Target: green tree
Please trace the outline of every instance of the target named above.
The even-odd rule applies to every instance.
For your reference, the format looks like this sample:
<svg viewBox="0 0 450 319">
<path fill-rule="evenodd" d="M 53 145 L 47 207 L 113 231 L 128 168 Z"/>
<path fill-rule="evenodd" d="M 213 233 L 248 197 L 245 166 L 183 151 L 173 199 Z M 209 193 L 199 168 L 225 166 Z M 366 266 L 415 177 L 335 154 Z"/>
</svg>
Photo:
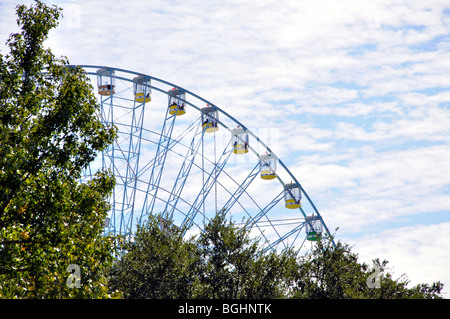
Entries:
<svg viewBox="0 0 450 319">
<path fill-rule="evenodd" d="M 297 272 L 296 254 L 292 251 L 264 254 L 258 246 L 258 240 L 249 238 L 249 230 L 227 222 L 224 213 L 220 213 L 206 225 L 203 233 L 197 238 L 182 239 L 183 231 L 159 216 L 151 216 L 148 222 L 138 229 L 132 241 L 124 244 L 124 253 L 114 266 L 110 278 L 110 289 L 121 291 L 126 298 L 201 298 L 205 299 L 226 298 L 280 298 L 285 296 L 294 282 L 294 277 Z"/>
<path fill-rule="evenodd" d="M 207 223 L 203 231 L 197 238 L 183 239 L 181 230 L 159 216 L 151 216 L 147 224 L 138 228 L 134 240 L 124 245 L 124 253 L 114 266 L 110 278 L 110 289 L 121 291 L 126 298 L 192 298 L 215 299 L 259 298 L 344 299 L 370 299 L 441 298 L 443 283 L 423 284 L 408 288 L 410 282 L 405 275 L 395 280 L 389 270 L 387 261 L 373 260 L 375 267 L 358 262 L 358 255 L 352 252 L 349 246 L 340 242 L 334 247 L 331 241 L 324 239 L 317 242 L 310 253 L 300 259 L 294 250 L 263 252 L 259 245 L 259 239 L 250 237 L 249 228 L 237 226 L 234 222 L 228 221 L 224 212 L 220 212 Z M 371 278 L 380 280 L 372 282 Z"/>
<path fill-rule="evenodd" d="M 322 240 L 318 242 L 310 254 L 306 256 L 300 262 L 297 284 L 293 290 L 292 297 L 297 298 L 322 299 L 400 299 L 413 298 L 424 299 L 441 298 L 440 294 L 443 287 L 443 283 L 437 282 L 431 285 L 421 284 L 411 288 L 407 287 L 410 282 L 405 275 L 398 279 L 394 279 L 388 268 L 388 261 L 373 260 L 374 267 L 358 262 L 358 255 L 352 252 L 349 245 L 338 242 L 335 248 L 330 242 Z"/>
<path fill-rule="evenodd" d="M 264 253 L 259 244 L 259 239 L 250 237 L 249 227 L 237 227 L 233 221 L 226 222 L 226 212 L 219 212 L 206 226 L 198 241 L 200 256 L 200 265 L 199 274 L 200 288 L 198 293 L 200 298 L 234 298 L 281 298 L 285 297 L 293 283 L 294 276 L 297 271 L 296 254 L 293 250 L 285 250 L 280 253 L 274 252 Z"/>
<path fill-rule="evenodd" d="M 32 298 L 105 297 L 107 290 L 105 273 L 112 261 L 112 239 L 102 236 L 103 222 L 109 208 L 107 198 L 114 186 L 114 178 L 106 172 L 100 172 L 88 183 L 80 183 L 82 170 L 115 138 L 115 129 L 102 125 L 98 112 L 98 105 L 88 78 L 81 69 L 67 67 L 69 61 L 65 58 L 56 58 L 43 44 L 50 30 L 58 25 L 62 10 L 55 6 L 50 7 L 37 0 L 33 6 L 16 6 L 17 20 L 21 32 L 12 34 L 6 42 L 11 52 L 0 56 L 0 298 Z M 70 264 L 77 264 L 81 272 L 81 288 L 70 288 L 67 284 L 69 274 L 67 269 Z"/>
<path fill-rule="evenodd" d="M 157 299 L 190 298 L 195 294 L 195 282 L 198 258 L 195 242 L 183 239 L 181 230 L 168 221 L 159 216 L 151 215 L 144 225 L 138 226 L 132 241 L 126 242 L 122 247 L 123 253 L 112 268 L 109 284 L 111 291 L 117 290 L 122 292 L 125 298 L 148 298 Z"/>
</svg>

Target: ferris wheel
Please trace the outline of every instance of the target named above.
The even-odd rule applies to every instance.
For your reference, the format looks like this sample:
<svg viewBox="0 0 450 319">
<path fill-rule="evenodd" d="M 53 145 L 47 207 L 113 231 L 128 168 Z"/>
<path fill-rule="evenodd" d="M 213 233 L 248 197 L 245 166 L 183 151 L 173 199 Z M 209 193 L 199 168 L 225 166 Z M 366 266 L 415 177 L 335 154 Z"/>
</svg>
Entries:
<svg viewBox="0 0 450 319">
<path fill-rule="evenodd" d="M 79 65 L 90 77 L 99 99 L 101 118 L 105 124 L 114 124 L 118 130 L 118 138 L 86 169 L 84 178 L 88 179 L 100 168 L 109 169 L 115 177 L 117 183 L 110 198 L 111 210 L 105 221 L 105 234 L 132 236 L 137 226 L 143 224 L 150 214 L 159 214 L 162 228 L 168 220 L 188 234 L 197 234 L 203 231 L 205 225 L 219 211 L 223 211 L 238 225 L 249 228 L 252 234 L 260 236 L 264 251 L 287 248 L 301 249 L 309 241 L 313 242 L 323 238 L 333 239 L 321 215 L 299 182 L 282 161 L 251 129 L 211 102 L 175 84 L 144 74 L 127 70 L 102 66 Z"/>
</svg>

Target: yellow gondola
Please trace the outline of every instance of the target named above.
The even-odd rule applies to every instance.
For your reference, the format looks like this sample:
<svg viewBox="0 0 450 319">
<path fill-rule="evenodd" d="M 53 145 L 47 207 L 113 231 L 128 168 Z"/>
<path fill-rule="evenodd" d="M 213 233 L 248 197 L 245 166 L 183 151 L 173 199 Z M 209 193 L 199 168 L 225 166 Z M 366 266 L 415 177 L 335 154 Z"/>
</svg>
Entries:
<svg viewBox="0 0 450 319">
<path fill-rule="evenodd" d="M 266 153 L 259 156 L 260 161 L 259 166 L 260 164 L 260 175 L 261 179 L 267 180 L 271 180 L 276 178 L 277 176 L 275 170 L 276 172 L 276 161 L 275 157 L 271 154 Z"/>
<path fill-rule="evenodd" d="M 185 92 L 179 89 L 175 88 L 172 89 L 168 91 L 169 101 L 169 114 L 173 115 L 178 116 L 182 115 L 186 113 L 185 108 L 185 103 L 186 99 L 185 96 Z"/>
<path fill-rule="evenodd" d="M 299 186 L 293 183 L 288 184 L 284 185 L 285 191 L 285 207 L 289 209 L 297 209 L 301 207 L 301 194 Z"/>
<path fill-rule="evenodd" d="M 244 128 L 242 128 L 238 126 L 238 127 L 231 130 L 232 134 L 233 152 L 233 153 L 238 154 L 243 154 L 248 153 L 249 142 L 249 138 L 248 133 L 245 132 Z"/>
<path fill-rule="evenodd" d="M 133 79 L 133 88 L 135 99 L 135 101 L 140 103 L 144 102 L 146 103 L 151 101 L 151 86 L 150 79 L 147 77 L 142 76 L 138 76 Z"/>
<path fill-rule="evenodd" d="M 218 114 L 217 110 L 208 104 L 207 105 L 207 106 L 201 109 L 202 115 L 202 126 L 203 130 L 207 133 L 213 133 L 219 130 L 218 123 Z"/>
</svg>

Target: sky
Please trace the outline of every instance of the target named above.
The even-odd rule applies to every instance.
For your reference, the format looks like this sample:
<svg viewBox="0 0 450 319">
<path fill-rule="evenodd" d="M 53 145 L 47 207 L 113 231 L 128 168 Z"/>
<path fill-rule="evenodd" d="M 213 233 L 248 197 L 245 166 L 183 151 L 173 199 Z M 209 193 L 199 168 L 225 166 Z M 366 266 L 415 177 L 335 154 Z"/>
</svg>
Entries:
<svg viewBox="0 0 450 319">
<path fill-rule="evenodd" d="M 367 0 L 219 1 L 171 1 L 107 0 L 79 1 L 56 1 L 64 10 L 64 17 L 46 42 L 56 56 L 67 56 L 72 64 L 109 66 L 136 71 L 172 82 L 213 102 L 254 131 L 277 130 L 276 145 L 270 145 L 304 187 L 337 239 L 350 244 L 361 260 L 370 264 L 373 258 L 387 259 L 396 279 L 405 273 L 413 284 L 440 281 L 446 285 L 444 297 L 449 298 L 450 283 L 450 75 L 450 3 L 446 0 L 383 0 L 371 1 Z M 32 3 L 0 0 L 0 51 L 5 52 L 4 44 L 9 34 L 17 31 L 14 8 L 19 3 Z"/>
</svg>

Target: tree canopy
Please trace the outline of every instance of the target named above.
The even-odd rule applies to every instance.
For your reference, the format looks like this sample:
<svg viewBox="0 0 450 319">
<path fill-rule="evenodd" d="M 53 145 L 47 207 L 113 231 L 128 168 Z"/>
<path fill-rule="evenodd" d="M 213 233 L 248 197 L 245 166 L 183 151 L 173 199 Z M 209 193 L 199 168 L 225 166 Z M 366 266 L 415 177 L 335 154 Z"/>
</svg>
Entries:
<svg viewBox="0 0 450 319">
<path fill-rule="evenodd" d="M 373 260 L 373 266 L 358 261 L 358 255 L 352 251 L 349 245 L 339 242 L 333 247 L 329 241 L 322 240 L 315 245 L 311 253 L 301 258 L 298 276 L 296 280 L 296 286 L 291 297 L 297 298 L 320 299 L 429 299 L 442 298 L 441 293 L 443 285 L 440 281 L 431 285 L 420 284 L 408 289 L 409 280 L 405 275 L 395 280 L 389 270 L 388 261 Z"/>
<path fill-rule="evenodd" d="M 194 293 L 194 284 L 195 279 L 194 272 L 197 267 L 195 246 L 193 240 L 184 240 L 179 229 L 171 224 L 167 224 L 161 217 L 151 215 L 148 221 L 143 225 L 138 227 L 132 241 L 124 242 L 120 249 L 123 253 L 113 266 L 111 270 L 109 285 L 112 291 L 120 290 L 125 298 L 166 298 L 170 299 L 181 298 L 190 298 Z"/>
<path fill-rule="evenodd" d="M 37 0 L 32 6 L 17 5 L 17 22 L 21 32 L 10 35 L 7 42 L 10 52 L 0 57 L 0 297 L 40 298 L 89 297 L 106 297 L 104 272 L 112 260 L 112 239 L 102 236 L 103 222 L 109 208 L 107 197 L 115 185 L 112 174 L 101 171 L 88 183 L 80 183 L 82 170 L 115 138 L 115 129 L 102 124 L 98 110 L 98 104 L 87 76 L 80 68 L 68 68 L 68 58 L 56 58 L 43 44 L 52 28 L 56 27 L 62 10 L 55 6 L 50 7 Z M 83 284 L 77 289 L 68 288 L 67 281 L 71 275 L 69 265 L 78 265 Z"/>
<path fill-rule="evenodd" d="M 120 291 L 128 298 L 196 298 L 211 299 L 224 298 L 228 299 L 245 298 L 282 298 L 291 285 L 297 272 L 296 255 L 291 249 L 277 253 L 263 253 L 257 238 L 250 238 L 248 229 L 238 227 L 232 222 L 226 220 L 226 213 L 220 212 L 206 225 L 204 231 L 195 238 L 183 239 L 182 235 L 183 231 L 160 216 L 149 216 L 149 222 L 138 229 L 132 241 L 124 245 L 124 255 L 115 263 L 110 279 L 110 289 Z"/>
<path fill-rule="evenodd" d="M 249 229 L 241 227 L 227 220 L 225 212 L 220 212 L 206 225 L 203 232 L 197 238 L 183 239 L 182 231 L 168 221 L 161 222 L 161 216 L 150 216 L 149 222 L 144 226 L 139 228 L 133 240 L 125 245 L 125 254 L 115 263 L 110 279 L 110 288 L 122 292 L 126 298 L 161 298 L 246 299 L 257 298 L 340 299 L 428 299 L 441 298 L 443 283 L 423 284 L 408 289 L 409 281 L 406 276 L 396 279 L 389 273 L 388 262 L 375 259 L 374 263 L 379 271 L 375 273 L 373 267 L 358 261 L 358 255 L 352 252 L 349 246 L 340 242 L 334 247 L 328 239 L 321 239 L 307 256 L 301 256 L 294 250 L 275 251 L 264 253 L 257 238 L 250 237 Z M 373 277 L 380 285 L 370 284 Z"/>
</svg>

